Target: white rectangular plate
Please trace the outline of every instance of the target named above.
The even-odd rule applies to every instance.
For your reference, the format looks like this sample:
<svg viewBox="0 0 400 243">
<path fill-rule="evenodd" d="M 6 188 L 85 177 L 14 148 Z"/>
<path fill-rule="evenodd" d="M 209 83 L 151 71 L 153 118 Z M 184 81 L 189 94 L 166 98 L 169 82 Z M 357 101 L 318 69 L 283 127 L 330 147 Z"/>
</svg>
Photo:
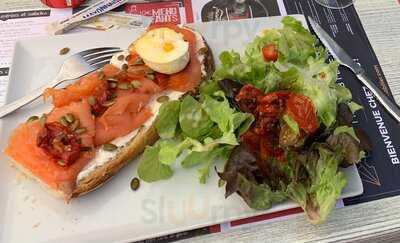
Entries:
<svg viewBox="0 0 400 243">
<path fill-rule="evenodd" d="M 217 186 L 218 176 L 213 172 L 206 185 L 199 185 L 196 170 L 176 170 L 172 179 L 165 181 L 149 184 L 143 182 L 139 190 L 135 192 L 131 191 L 129 184 L 131 179 L 136 176 L 137 160 L 127 166 L 109 182 L 97 190 L 68 204 L 51 196 L 36 183 L 27 179 L 19 179 L 18 173 L 7 164 L 8 159 L 2 152 L 0 167 L 0 242 L 28 243 L 33 242 L 125 242 L 149 238 L 242 218 L 297 207 L 294 203 L 288 202 L 277 205 L 267 211 L 256 211 L 249 209 L 239 196 L 233 195 L 227 199 L 224 198 L 224 189 Z M 66 56 L 59 56 L 59 49 L 66 47 L 70 48 L 70 54 L 90 48 L 106 46 L 117 46 L 125 48 L 138 37 L 141 31 L 115 31 L 117 32 L 86 33 L 26 40 L 21 41 L 16 44 L 7 97 L 7 103 L 22 96 L 28 91 L 49 82 L 55 75 Z M 216 22 L 191 25 L 203 34 L 217 59 L 221 51 L 233 49 L 242 51 L 247 43 L 253 39 L 257 33 L 266 28 L 280 27 L 281 16 L 229 22 Z M 8 116 L 2 120 L 0 145 L 3 152 L 10 132 L 20 123 L 25 121 L 29 116 L 39 114 L 49 109 L 49 105 L 45 105 L 39 101 Z M 341 197 L 348 197 L 361 194 L 363 190 L 360 178 L 355 167 L 345 169 L 348 183 Z M 306 24 L 303 16 L 297 15 L 296 18 Z"/>
</svg>

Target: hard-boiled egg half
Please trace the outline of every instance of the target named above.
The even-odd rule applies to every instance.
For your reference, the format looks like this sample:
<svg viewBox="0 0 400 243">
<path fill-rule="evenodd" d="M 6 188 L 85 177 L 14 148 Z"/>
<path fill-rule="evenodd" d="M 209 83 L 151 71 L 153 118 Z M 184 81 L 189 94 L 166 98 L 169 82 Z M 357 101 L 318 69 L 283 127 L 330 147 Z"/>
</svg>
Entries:
<svg viewBox="0 0 400 243">
<path fill-rule="evenodd" d="M 183 39 L 183 35 L 174 31 L 173 29 L 163 27 L 151 30 L 146 33 L 134 43 L 133 48 L 142 59 L 146 65 L 155 71 L 166 74 L 173 74 L 179 72 L 184 69 L 190 60 L 189 47 L 189 43 Z"/>
</svg>

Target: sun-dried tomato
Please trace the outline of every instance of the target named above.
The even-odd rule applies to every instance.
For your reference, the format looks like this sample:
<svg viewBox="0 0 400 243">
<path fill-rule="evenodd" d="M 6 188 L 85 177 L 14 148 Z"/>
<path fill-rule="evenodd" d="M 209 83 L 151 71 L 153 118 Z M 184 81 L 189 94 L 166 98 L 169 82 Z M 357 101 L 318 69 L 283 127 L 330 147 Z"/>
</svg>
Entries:
<svg viewBox="0 0 400 243">
<path fill-rule="evenodd" d="M 235 99 L 239 106 L 241 110 L 245 112 L 254 113 L 254 112 L 258 105 L 259 101 L 264 95 L 263 91 L 260 90 L 251 85 L 246 85 L 241 88 L 241 89 L 239 93 L 235 98 Z"/>
<path fill-rule="evenodd" d="M 49 123 L 46 123 L 39 133 L 37 139 L 37 146 L 43 149 L 43 151 L 57 160 L 59 164 L 63 166 L 67 166 L 75 162 L 79 158 L 81 149 L 81 145 L 78 136 L 67 127 L 58 122 L 53 122 Z"/>
<path fill-rule="evenodd" d="M 284 150 L 280 148 L 279 139 L 281 126 L 280 119 L 286 114 L 291 116 L 306 133 L 311 133 L 318 128 L 318 123 L 316 115 L 316 111 L 311 101 L 308 97 L 288 91 L 283 91 L 273 92 L 265 95 L 262 91 L 250 85 L 247 85 L 242 87 L 239 93 L 235 98 L 240 107 L 243 111 L 252 113 L 255 117 L 255 121 L 250 129 L 244 134 L 241 137 L 242 142 L 247 144 L 255 151 L 260 154 L 261 158 L 264 160 L 271 156 L 281 161 L 285 161 L 284 154 Z"/>
<path fill-rule="evenodd" d="M 293 93 L 290 97 L 287 102 L 287 114 L 291 116 L 306 133 L 310 134 L 315 132 L 319 127 L 316 110 L 311 100 L 307 97 L 303 95 Z"/>
<path fill-rule="evenodd" d="M 270 93 L 262 97 L 257 108 L 257 112 L 264 116 L 275 117 L 280 118 L 286 107 L 286 101 L 290 95 L 290 93 L 285 91 L 279 91 L 281 92 L 276 92 Z"/>
<path fill-rule="evenodd" d="M 253 129 L 249 129 L 247 132 L 241 135 L 241 142 L 242 142 L 249 146 L 249 148 L 256 152 L 258 152 L 260 149 L 260 142 L 261 136 L 260 136 L 253 131 Z"/>
</svg>

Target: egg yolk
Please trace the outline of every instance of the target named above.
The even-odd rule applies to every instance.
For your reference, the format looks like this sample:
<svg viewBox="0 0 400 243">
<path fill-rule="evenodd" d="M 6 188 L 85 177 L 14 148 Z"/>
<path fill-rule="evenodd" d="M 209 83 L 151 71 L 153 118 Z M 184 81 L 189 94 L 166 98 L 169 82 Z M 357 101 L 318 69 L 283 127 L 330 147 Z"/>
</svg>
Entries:
<svg viewBox="0 0 400 243">
<path fill-rule="evenodd" d="M 163 44 L 163 49 L 165 52 L 169 52 L 173 50 L 174 49 L 174 45 L 172 43 L 168 42 L 167 42 Z"/>
</svg>

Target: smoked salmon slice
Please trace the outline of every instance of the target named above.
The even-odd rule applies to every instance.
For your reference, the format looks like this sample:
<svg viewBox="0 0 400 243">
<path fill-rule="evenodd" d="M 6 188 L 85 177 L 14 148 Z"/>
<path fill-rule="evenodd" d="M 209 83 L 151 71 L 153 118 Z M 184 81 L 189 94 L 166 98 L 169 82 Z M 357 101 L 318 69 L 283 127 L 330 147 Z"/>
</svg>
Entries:
<svg viewBox="0 0 400 243">
<path fill-rule="evenodd" d="M 117 138 L 128 134 L 138 128 L 150 118 L 153 115 L 149 108 L 143 108 L 140 112 L 135 114 L 135 116 L 125 114 L 118 117 L 120 121 L 124 122 L 118 126 L 110 126 L 106 129 L 103 124 L 96 120 L 96 128 L 95 145 L 101 145 L 109 142 Z"/>
<path fill-rule="evenodd" d="M 149 109 L 145 108 L 151 97 L 151 95 L 135 93 L 130 94 L 126 94 L 125 96 L 117 97 L 116 103 L 108 109 L 106 111 L 101 117 L 96 120 L 96 125 L 95 146 L 107 143 L 118 137 L 123 136 L 138 128 L 145 122 L 153 115 Z"/>
<path fill-rule="evenodd" d="M 86 147 L 93 147 L 94 143 L 93 141 L 95 134 L 95 127 L 94 116 L 90 113 L 91 108 L 86 99 L 80 102 L 74 102 L 67 106 L 54 108 L 52 112 L 47 116 L 47 122 L 55 122 L 59 121 L 61 117 L 69 113 L 73 114 L 74 116 L 78 118 L 80 123 L 80 127 L 86 128 L 86 132 L 80 135 L 82 141 L 82 145 Z"/>
<path fill-rule="evenodd" d="M 152 95 L 160 92 L 161 90 L 161 88 L 154 82 L 146 78 L 137 78 L 139 79 L 134 79 L 130 81 L 137 81 L 139 84 L 140 82 L 139 87 L 132 90 L 125 90 L 119 89 L 115 92 L 117 96 L 118 97 L 133 94 L 131 93 L 143 94 L 147 94 Z"/>
<path fill-rule="evenodd" d="M 106 64 L 106 65 L 102 67 L 104 68 L 102 70 L 105 75 L 105 76 L 110 77 L 115 77 L 122 72 L 121 71 L 121 70 L 113 65 L 111 64 Z"/>
<path fill-rule="evenodd" d="M 54 157 L 50 156 L 41 148 L 37 146 L 37 138 L 39 133 L 42 128 L 38 120 L 21 124 L 11 135 L 8 145 L 4 152 L 15 161 L 52 188 L 57 190 L 61 190 L 69 194 L 74 188 L 77 175 L 83 168 L 93 157 L 94 153 L 90 151 L 81 153 L 80 157 L 74 163 L 69 166 L 65 167 L 58 165 Z M 90 112 L 90 107 L 86 102 L 82 102 L 76 102 L 61 108 L 56 108 L 48 114 L 48 121 L 56 121 L 60 117 L 68 113 L 73 113 L 81 122 L 89 131 L 81 136 L 82 142 L 85 146 L 93 146 L 95 122 Z"/>
<path fill-rule="evenodd" d="M 45 100 L 49 97 L 53 97 L 53 103 L 55 107 L 59 107 L 67 105 L 71 103 L 71 102 L 75 102 L 79 101 L 83 98 L 90 96 L 99 96 L 104 93 L 107 89 L 107 81 L 99 79 L 99 75 L 97 71 L 81 78 L 76 82 L 68 86 L 64 89 L 60 89 L 50 88 L 45 90 L 44 94 Z"/>
</svg>

